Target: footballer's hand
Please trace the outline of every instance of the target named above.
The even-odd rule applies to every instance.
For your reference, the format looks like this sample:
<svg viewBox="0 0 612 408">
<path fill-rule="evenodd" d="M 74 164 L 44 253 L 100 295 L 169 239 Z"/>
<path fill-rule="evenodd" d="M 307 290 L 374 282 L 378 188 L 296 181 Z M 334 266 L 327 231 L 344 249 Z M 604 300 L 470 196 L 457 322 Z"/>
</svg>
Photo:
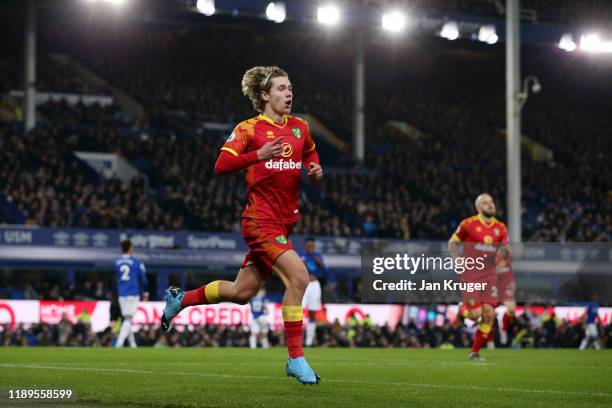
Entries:
<svg viewBox="0 0 612 408">
<path fill-rule="evenodd" d="M 261 147 L 261 148 L 257 150 L 257 155 L 260 160 L 266 160 L 281 156 L 282 150 L 282 145 L 280 144 L 284 137 L 282 135 L 273 141 L 268 142 Z"/>
<path fill-rule="evenodd" d="M 148 292 L 144 292 L 142 295 L 142 301 L 148 301 L 149 299 L 149 294 Z"/>
<path fill-rule="evenodd" d="M 314 178 L 316 180 L 320 180 L 323 176 L 323 170 L 320 164 L 314 163 L 310 163 L 307 175 L 310 177 Z"/>
<path fill-rule="evenodd" d="M 507 261 L 510 259 L 511 255 L 511 251 L 509 245 L 505 245 L 501 247 L 500 246 L 499 253 L 502 259 Z"/>
</svg>

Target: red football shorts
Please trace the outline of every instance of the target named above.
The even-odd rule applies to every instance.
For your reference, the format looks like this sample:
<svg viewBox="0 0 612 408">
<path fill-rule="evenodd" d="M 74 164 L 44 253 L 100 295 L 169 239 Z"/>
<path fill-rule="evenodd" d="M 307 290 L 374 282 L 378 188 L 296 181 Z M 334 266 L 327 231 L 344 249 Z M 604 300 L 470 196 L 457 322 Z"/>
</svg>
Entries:
<svg viewBox="0 0 612 408">
<path fill-rule="evenodd" d="M 267 221 L 263 221 L 250 218 L 242 218 L 242 235 L 244 240 L 250 248 L 244 259 L 241 268 L 251 265 L 255 265 L 261 277 L 267 280 L 272 274 L 271 268 L 281 254 L 288 250 L 293 249 L 293 245 L 289 240 L 289 236 L 293 227 L 294 223 L 286 224 Z"/>
<path fill-rule="evenodd" d="M 462 274 L 461 279 L 462 282 L 482 283 L 486 283 L 485 291 L 476 290 L 471 292 L 467 291 L 463 291 L 463 296 L 464 304 L 468 310 L 479 308 L 484 304 L 488 304 L 494 307 L 496 307 L 499 302 L 496 277 L 497 278 L 495 270 L 491 269 L 490 271 L 467 271 Z"/>
</svg>

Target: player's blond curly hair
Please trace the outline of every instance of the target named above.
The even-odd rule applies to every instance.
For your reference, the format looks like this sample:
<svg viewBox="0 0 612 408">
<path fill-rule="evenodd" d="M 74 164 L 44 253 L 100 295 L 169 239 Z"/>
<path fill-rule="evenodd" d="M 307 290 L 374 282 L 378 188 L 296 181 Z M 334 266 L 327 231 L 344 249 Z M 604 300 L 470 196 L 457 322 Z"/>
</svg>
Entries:
<svg viewBox="0 0 612 408">
<path fill-rule="evenodd" d="M 265 107 L 265 102 L 261 97 L 261 91 L 269 92 L 272 86 L 272 79 L 278 77 L 286 77 L 288 76 L 287 72 L 276 66 L 256 66 L 246 71 L 243 77 L 241 85 L 243 94 L 248 97 L 251 101 L 255 110 L 259 112 L 263 112 Z"/>
</svg>

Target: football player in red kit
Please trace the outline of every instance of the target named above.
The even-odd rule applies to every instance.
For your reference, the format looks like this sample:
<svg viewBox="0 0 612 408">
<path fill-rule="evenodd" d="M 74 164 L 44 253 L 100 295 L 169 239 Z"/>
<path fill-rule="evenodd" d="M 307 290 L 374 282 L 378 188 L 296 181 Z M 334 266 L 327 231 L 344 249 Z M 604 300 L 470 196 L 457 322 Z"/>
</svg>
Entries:
<svg viewBox="0 0 612 408">
<path fill-rule="evenodd" d="M 290 115 L 293 98 L 292 85 L 286 72 L 276 66 L 249 68 L 242 80 L 242 91 L 251 101 L 259 115 L 238 124 L 221 149 L 215 168 L 217 174 L 245 170 L 248 203 L 242 214 L 242 236 L 250 248 L 234 281 L 213 281 L 195 290 L 185 292 L 175 287 L 168 288 L 166 295 L 166 305 L 162 319 L 162 327 L 169 331 L 172 319 L 184 308 L 195 305 L 228 302 L 244 304 L 255 295 L 273 273 L 279 276 L 285 287 L 282 312 L 289 357 L 286 369 L 286 374 L 305 384 L 319 383 L 320 379 L 305 360 L 302 345 L 302 299 L 309 282 L 308 270 L 288 239 L 293 226 L 299 218 L 298 199 L 302 169 L 306 169 L 308 175 L 315 180 L 321 179 L 323 174 L 308 123 L 303 119 Z"/>
<path fill-rule="evenodd" d="M 476 321 L 479 320 L 472 350 L 468 358 L 475 360 L 480 360 L 479 350 L 485 344 L 494 324 L 495 314 L 494 309 L 499 301 L 499 297 L 497 285 L 496 262 L 499 253 L 503 259 L 509 259 L 510 255 L 507 230 L 505 224 L 495 218 L 496 210 L 495 204 L 491 196 L 485 193 L 478 196 L 474 203 L 478 213 L 463 220 L 449 241 L 449 250 L 454 258 L 459 257 L 457 243 L 463 243 L 463 257 L 480 258 L 485 260 L 483 268 L 467 270 L 461 275 L 462 282 L 475 282 L 487 284 L 484 291 L 463 292 L 464 301 L 460 311 L 463 316 Z"/>
</svg>

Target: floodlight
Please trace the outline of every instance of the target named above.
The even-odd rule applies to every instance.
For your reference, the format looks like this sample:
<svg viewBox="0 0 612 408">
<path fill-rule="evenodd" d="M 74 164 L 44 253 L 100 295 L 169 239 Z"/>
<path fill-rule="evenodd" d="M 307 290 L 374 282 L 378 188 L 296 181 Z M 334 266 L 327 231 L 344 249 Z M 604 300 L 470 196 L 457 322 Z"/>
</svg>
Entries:
<svg viewBox="0 0 612 408">
<path fill-rule="evenodd" d="M 454 21 L 447 21 L 443 26 L 440 33 L 440 36 L 449 40 L 455 40 L 460 37 L 459 36 L 459 29 L 458 24 Z"/>
<path fill-rule="evenodd" d="M 266 15 L 268 20 L 273 21 L 277 23 L 281 23 L 285 20 L 286 16 L 286 8 L 284 2 L 270 2 L 266 9 Z"/>
<path fill-rule="evenodd" d="M 564 50 L 568 52 L 572 52 L 576 50 L 576 44 L 574 41 L 572 34 L 568 33 L 565 33 L 561 38 L 558 45 L 559 48 Z"/>
<path fill-rule="evenodd" d="M 317 14 L 317 19 L 321 24 L 328 25 L 334 25 L 338 23 L 340 19 L 340 11 L 335 5 L 331 4 L 326 4 L 318 7 Z"/>
<path fill-rule="evenodd" d="M 582 35 L 580 41 L 580 46 L 581 50 L 588 52 L 595 53 L 612 53 L 612 41 L 606 41 L 602 40 L 600 35 L 596 33 L 591 33 Z"/>
<path fill-rule="evenodd" d="M 478 34 L 478 40 L 482 42 L 484 42 L 488 44 L 495 44 L 498 40 L 499 38 L 496 32 L 496 29 L 494 25 L 485 25 L 480 28 Z"/>
<path fill-rule="evenodd" d="M 400 32 L 405 28 L 406 24 L 406 19 L 405 15 L 398 11 L 392 11 L 383 14 L 382 19 L 382 25 L 383 29 L 393 32 Z"/>
<path fill-rule="evenodd" d="M 212 16 L 215 12 L 215 4 L 214 0 L 197 0 L 196 7 L 199 12 L 207 16 Z"/>
</svg>

